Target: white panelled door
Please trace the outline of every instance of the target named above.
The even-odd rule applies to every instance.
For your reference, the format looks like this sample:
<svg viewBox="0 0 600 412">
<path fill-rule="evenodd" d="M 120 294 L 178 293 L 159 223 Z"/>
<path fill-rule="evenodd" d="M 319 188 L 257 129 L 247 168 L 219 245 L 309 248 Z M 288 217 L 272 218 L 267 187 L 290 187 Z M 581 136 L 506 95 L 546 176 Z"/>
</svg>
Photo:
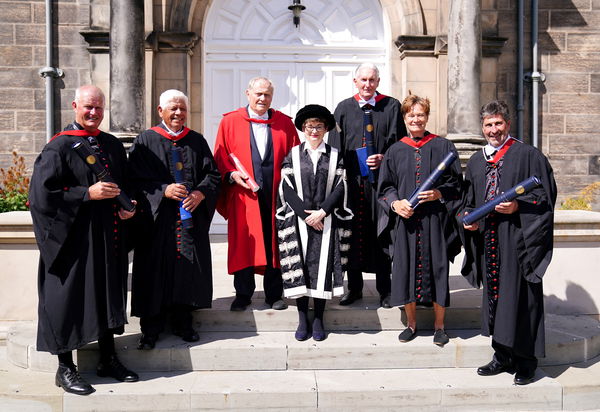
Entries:
<svg viewBox="0 0 600 412">
<path fill-rule="evenodd" d="M 306 104 L 321 104 L 333 111 L 339 102 L 355 93 L 352 80 L 355 68 L 362 62 L 369 61 L 379 65 L 381 80 L 379 91 L 387 93 L 391 90 L 387 66 L 389 37 L 384 21 L 379 0 L 302 0 L 306 8 L 302 13 L 300 26 L 296 28 L 292 23 L 292 13 L 286 8 L 292 1 L 278 0 L 214 0 L 211 5 L 206 18 L 203 53 L 204 109 L 204 134 L 210 146 L 214 146 L 215 138 L 222 115 L 247 104 L 245 89 L 250 78 L 260 75 L 270 78 L 276 87 L 272 107 L 294 117 L 297 111 Z M 224 221 L 219 215 L 213 222 L 212 233 L 225 233 Z"/>
</svg>

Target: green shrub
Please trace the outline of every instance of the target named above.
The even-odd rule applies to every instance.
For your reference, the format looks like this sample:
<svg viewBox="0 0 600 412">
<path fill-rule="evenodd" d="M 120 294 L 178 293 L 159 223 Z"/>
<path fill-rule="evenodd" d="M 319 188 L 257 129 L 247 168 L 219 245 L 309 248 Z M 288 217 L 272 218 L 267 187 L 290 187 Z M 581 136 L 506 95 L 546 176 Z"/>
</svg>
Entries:
<svg viewBox="0 0 600 412">
<path fill-rule="evenodd" d="M 587 186 L 581 190 L 579 195 L 565 199 L 562 203 L 560 209 L 563 210 L 585 210 L 592 211 L 592 204 L 595 194 L 600 191 L 600 182 L 596 182 Z"/>
<path fill-rule="evenodd" d="M 6 169 L 0 168 L 0 213 L 3 212 L 23 210 L 28 210 L 28 192 L 30 179 L 28 177 L 24 158 L 18 155 L 16 151 L 12 151 L 12 157 L 13 165 Z"/>
</svg>

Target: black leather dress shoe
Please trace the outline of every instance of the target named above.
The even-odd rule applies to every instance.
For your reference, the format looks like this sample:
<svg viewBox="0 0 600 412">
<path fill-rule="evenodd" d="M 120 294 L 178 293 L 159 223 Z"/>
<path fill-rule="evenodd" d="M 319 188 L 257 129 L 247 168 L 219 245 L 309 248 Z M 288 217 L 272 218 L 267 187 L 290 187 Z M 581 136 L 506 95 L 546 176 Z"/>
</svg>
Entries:
<svg viewBox="0 0 600 412">
<path fill-rule="evenodd" d="M 530 374 L 522 374 L 517 372 L 515 375 L 514 379 L 514 383 L 517 385 L 525 385 L 529 384 L 533 382 L 535 378 L 535 373 L 528 375 Z"/>
<path fill-rule="evenodd" d="M 139 340 L 137 348 L 139 350 L 149 350 L 154 349 L 158 336 L 156 335 L 142 334 L 142 335 Z"/>
<path fill-rule="evenodd" d="M 390 295 L 388 295 L 384 297 L 380 297 L 380 306 L 387 309 L 392 308 Z"/>
<path fill-rule="evenodd" d="M 283 310 L 287 309 L 288 305 L 281 299 L 277 300 L 277 301 L 270 305 L 272 309 L 277 310 Z"/>
<path fill-rule="evenodd" d="M 189 328 L 189 329 L 173 331 L 173 334 L 182 338 L 183 341 L 190 342 L 196 342 L 200 339 L 199 335 L 193 328 Z"/>
<path fill-rule="evenodd" d="M 80 376 L 75 366 L 70 367 L 59 365 L 58 369 L 56 373 L 55 382 L 56 386 L 63 388 L 65 392 L 81 395 L 87 395 L 95 392 L 95 389 Z"/>
<path fill-rule="evenodd" d="M 358 300 L 362 299 L 362 292 L 358 292 L 348 291 L 340 300 L 339 304 L 343 306 L 346 306 L 351 304 Z"/>
<path fill-rule="evenodd" d="M 492 360 L 487 364 L 478 368 L 477 371 L 478 375 L 485 376 L 491 376 L 499 374 L 505 372 L 509 373 L 513 373 L 514 371 L 512 367 L 508 365 L 504 365 L 500 363 L 495 360 Z"/>
<path fill-rule="evenodd" d="M 138 375 L 134 372 L 127 369 L 119 360 L 116 355 L 112 355 L 107 362 L 100 361 L 97 368 L 97 375 L 101 377 L 111 377 L 119 381 L 124 382 L 135 382 L 139 380 Z"/>
<path fill-rule="evenodd" d="M 231 305 L 230 310 L 233 311 L 245 311 L 247 307 L 251 304 L 251 299 L 244 297 L 240 296 L 236 296 Z"/>
</svg>

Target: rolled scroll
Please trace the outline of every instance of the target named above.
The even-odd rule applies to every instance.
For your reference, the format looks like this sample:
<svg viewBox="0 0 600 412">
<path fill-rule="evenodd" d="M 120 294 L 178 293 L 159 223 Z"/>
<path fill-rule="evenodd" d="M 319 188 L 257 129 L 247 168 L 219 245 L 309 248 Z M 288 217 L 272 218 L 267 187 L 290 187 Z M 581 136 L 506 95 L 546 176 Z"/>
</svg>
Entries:
<svg viewBox="0 0 600 412">
<path fill-rule="evenodd" d="M 431 173 L 424 183 L 419 187 L 417 187 L 411 196 L 408 201 L 413 209 L 414 209 L 418 206 L 419 202 L 418 193 L 425 191 L 430 190 L 448 167 L 450 167 L 455 160 L 456 160 L 458 156 L 456 152 L 450 151 L 445 157 L 438 165 L 435 170 Z"/>
<path fill-rule="evenodd" d="M 110 175 L 105 167 L 104 167 L 91 147 L 83 141 L 78 141 L 73 144 L 72 147 L 75 151 L 82 159 L 96 176 L 99 181 L 113 183 L 117 184 Z M 130 212 L 135 211 L 135 205 L 122 189 L 120 193 L 116 198 L 122 208 Z"/>
<path fill-rule="evenodd" d="M 494 207 L 503 202 L 509 202 L 522 195 L 530 191 L 541 184 L 540 178 L 532 176 L 527 179 L 519 183 L 508 191 L 501 194 L 497 197 L 489 201 L 478 208 L 473 210 L 462 218 L 463 224 L 470 225 L 475 222 L 486 216 L 496 208 Z"/>
<path fill-rule="evenodd" d="M 257 192 L 260 188 L 254 179 L 250 176 L 245 168 L 241 162 L 234 153 L 230 153 L 229 156 L 233 162 L 238 172 L 239 172 L 244 176 L 242 176 L 246 181 L 246 182 L 250 187 L 253 192 Z"/>
<path fill-rule="evenodd" d="M 183 171 L 184 166 L 183 163 L 181 151 L 181 148 L 176 146 L 172 146 L 170 151 L 171 157 L 171 165 L 174 178 L 176 183 L 185 185 L 187 189 L 187 187 Z M 183 207 L 183 201 L 180 201 L 179 208 L 182 226 L 187 229 L 193 228 L 193 221 L 191 212 L 187 210 Z"/>
</svg>

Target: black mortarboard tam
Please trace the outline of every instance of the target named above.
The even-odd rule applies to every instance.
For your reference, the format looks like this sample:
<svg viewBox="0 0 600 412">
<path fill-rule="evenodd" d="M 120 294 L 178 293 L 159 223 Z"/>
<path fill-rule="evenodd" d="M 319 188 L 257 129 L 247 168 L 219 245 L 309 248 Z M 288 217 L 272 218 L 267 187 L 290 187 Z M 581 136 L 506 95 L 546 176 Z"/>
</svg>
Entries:
<svg viewBox="0 0 600 412">
<path fill-rule="evenodd" d="M 331 113 L 326 107 L 319 105 L 313 104 L 309 104 L 299 110 L 296 115 L 294 122 L 295 125 L 298 130 L 302 130 L 302 127 L 306 119 L 313 118 L 317 118 L 323 120 L 328 131 L 332 130 L 336 126 L 336 122 L 334 117 Z"/>
</svg>

